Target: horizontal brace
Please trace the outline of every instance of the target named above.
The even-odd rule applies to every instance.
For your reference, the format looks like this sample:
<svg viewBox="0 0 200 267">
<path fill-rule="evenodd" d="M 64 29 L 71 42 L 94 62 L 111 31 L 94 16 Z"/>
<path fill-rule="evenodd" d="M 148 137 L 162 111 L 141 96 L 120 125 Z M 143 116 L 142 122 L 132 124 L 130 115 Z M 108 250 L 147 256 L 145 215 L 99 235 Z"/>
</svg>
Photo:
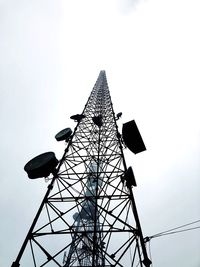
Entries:
<svg viewBox="0 0 200 267">
<path fill-rule="evenodd" d="M 125 199 L 129 200 L 129 198 L 130 198 L 128 194 L 126 195 L 117 195 L 117 196 L 115 195 L 111 196 L 113 195 L 105 196 L 106 195 L 102 196 L 86 196 L 70 197 L 66 197 L 52 198 L 50 197 L 46 203 L 51 202 L 69 202 L 74 201 L 72 202 L 79 200 L 84 200 L 82 199 L 89 200 L 98 199 L 102 199 L 119 200 Z"/>
<path fill-rule="evenodd" d="M 86 234 L 86 237 L 88 233 L 94 233 L 94 231 L 79 231 L 75 230 L 74 232 L 68 231 L 70 232 L 64 231 L 66 232 L 61 231 L 49 232 L 47 232 L 34 234 L 31 236 L 36 237 L 48 235 L 56 235 L 61 234 L 59 235 L 70 234 L 81 234 L 85 236 Z M 98 231 L 97 229 L 96 233 L 102 234 L 103 233 L 120 233 L 118 232 L 123 233 L 133 233 L 135 237 L 136 235 L 137 237 L 137 231 L 136 229 L 130 230 L 132 229 L 128 230 L 124 230 L 120 229 L 116 230 L 112 230 L 112 228 L 109 230 L 100 230 Z"/>
</svg>

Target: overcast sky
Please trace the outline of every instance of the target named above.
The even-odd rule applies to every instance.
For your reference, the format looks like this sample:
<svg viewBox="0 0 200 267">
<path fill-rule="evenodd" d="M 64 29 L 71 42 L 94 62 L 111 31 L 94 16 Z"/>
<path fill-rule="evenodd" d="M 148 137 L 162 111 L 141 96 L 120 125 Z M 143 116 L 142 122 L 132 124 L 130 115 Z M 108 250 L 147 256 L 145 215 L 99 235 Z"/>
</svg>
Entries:
<svg viewBox="0 0 200 267">
<path fill-rule="evenodd" d="M 16 257 L 48 185 L 41 179 L 33 181 L 28 179 L 23 169 L 26 162 L 38 154 L 48 151 L 55 151 L 59 159 L 64 149 L 64 144 L 56 143 L 54 136 L 57 132 L 66 127 L 74 128 L 75 124 L 69 118 L 72 114 L 81 113 L 101 69 L 105 69 L 115 112 L 124 112 L 120 124 L 135 119 L 145 142 L 148 151 L 136 155 L 126 152 L 128 165 L 133 166 L 138 186 L 134 191 L 144 235 L 149 236 L 168 229 L 200 219 L 200 126 L 199 121 L 200 107 L 199 102 L 200 74 L 200 0 L 134 0 L 0 0 L 0 118 L 1 122 L 0 143 L 1 147 L 0 210 L 1 214 L 0 227 L 0 267 L 9 266 Z M 157 238 L 151 241 L 151 251 L 154 267 L 200 267 L 199 249 L 200 245 L 200 229 L 180 234 Z"/>
</svg>

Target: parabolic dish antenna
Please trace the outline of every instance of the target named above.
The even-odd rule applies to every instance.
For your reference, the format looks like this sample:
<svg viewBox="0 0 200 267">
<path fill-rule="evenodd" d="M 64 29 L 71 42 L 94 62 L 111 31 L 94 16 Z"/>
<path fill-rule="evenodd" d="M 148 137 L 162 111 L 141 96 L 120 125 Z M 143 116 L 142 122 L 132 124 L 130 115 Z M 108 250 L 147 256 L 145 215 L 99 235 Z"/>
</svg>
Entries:
<svg viewBox="0 0 200 267">
<path fill-rule="evenodd" d="M 55 156 L 54 152 L 48 152 L 41 154 L 30 160 L 24 167 L 24 169 L 27 173 L 29 178 L 32 179 L 40 178 L 49 176 L 50 173 L 54 171 L 58 163 L 58 161 Z"/>
</svg>

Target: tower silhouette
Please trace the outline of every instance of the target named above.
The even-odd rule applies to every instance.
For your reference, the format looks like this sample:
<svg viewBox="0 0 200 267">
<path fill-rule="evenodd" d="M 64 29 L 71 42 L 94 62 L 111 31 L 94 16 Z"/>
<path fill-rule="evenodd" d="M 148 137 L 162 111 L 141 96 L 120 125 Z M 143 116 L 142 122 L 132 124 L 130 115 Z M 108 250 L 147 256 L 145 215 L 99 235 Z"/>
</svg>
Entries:
<svg viewBox="0 0 200 267">
<path fill-rule="evenodd" d="M 48 177 L 49 183 L 46 193 L 17 257 L 12 267 L 24 267 L 55 266 L 66 267 L 97 266 L 102 267 L 121 266 L 140 267 L 144 266 L 148 267 L 152 264 L 148 258 L 143 237 L 132 189 L 136 184 L 131 166 L 127 168 L 123 152 L 126 146 L 136 154 L 146 149 L 134 120 L 123 125 L 122 135 L 118 132 L 117 120 L 121 117 L 122 113 L 115 115 L 108 87 L 105 71 L 101 71 L 82 113 L 71 116 L 77 123 L 73 133 L 69 127 L 55 135 L 57 141 L 65 140 L 67 145 L 61 160 L 57 160 L 53 152 L 48 152 L 40 155 L 33 159 L 25 165 L 25 170 L 30 178 Z"/>
</svg>

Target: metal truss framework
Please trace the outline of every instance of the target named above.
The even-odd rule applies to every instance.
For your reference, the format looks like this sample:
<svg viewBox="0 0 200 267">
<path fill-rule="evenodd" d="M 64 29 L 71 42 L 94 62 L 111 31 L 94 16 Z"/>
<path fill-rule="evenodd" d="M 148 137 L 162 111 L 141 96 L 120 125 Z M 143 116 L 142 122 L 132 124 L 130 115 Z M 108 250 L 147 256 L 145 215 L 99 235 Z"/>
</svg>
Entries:
<svg viewBox="0 0 200 267">
<path fill-rule="evenodd" d="M 105 71 L 101 71 L 82 113 L 82 119 L 78 120 L 77 124 L 65 150 L 64 154 L 54 174 L 50 177 L 51 181 L 48 187 L 47 191 L 17 258 L 11 267 L 26 266 L 32 267 L 45 266 L 75 267 L 88 266 L 125 266 L 135 267 L 150 266 L 151 263 L 147 255 L 131 186 L 124 182 L 123 175 L 127 169 L 123 153 L 122 139 L 119 133 L 108 87 Z"/>
</svg>

